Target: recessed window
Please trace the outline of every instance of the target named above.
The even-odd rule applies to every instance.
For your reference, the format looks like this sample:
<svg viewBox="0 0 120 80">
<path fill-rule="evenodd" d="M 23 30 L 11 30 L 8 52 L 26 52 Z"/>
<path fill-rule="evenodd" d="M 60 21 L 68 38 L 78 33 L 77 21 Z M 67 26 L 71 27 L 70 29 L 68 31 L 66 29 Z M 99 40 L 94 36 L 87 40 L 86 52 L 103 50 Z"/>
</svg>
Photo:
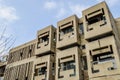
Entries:
<svg viewBox="0 0 120 80">
<path fill-rule="evenodd" d="M 71 26 L 61 29 L 60 34 L 60 35 L 64 35 L 73 31 L 73 26 Z"/>
<path fill-rule="evenodd" d="M 86 49 L 86 46 L 85 45 L 81 45 L 81 49 Z"/>
<path fill-rule="evenodd" d="M 79 23 L 80 34 L 84 34 L 84 30 L 83 23 L 81 23 L 80 25 Z"/>
<path fill-rule="evenodd" d="M 42 43 L 48 42 L 43 46 L 47 46 L 49 42 L 49 35 L 44 36 L 39 38 L 38 39 L 37 49 L 38 48 L 42 47 L 39 45 Z"/>
<path fill-rule="evenodd" d="M 60 63 L 60 68 L 58 70 L 60 71 L 58 72 L 59 78 L 63 78 L 65 76 L 60 76 L 60 72 L 69 70 L 73 70 L 73 73 L 68 73 L 70 77 L 72 77 L 76 75 L 76 71 L 75 62 L 73 59 L 72 61 L 68 61 L 66 62 Z"/>
<path fill-rule="evenodd" d="M 61 66 L 63 71 L 73 69 L 75 68 L 75 61 L 69 61 L 67 62 L 61 63 Z"/>
<path fill-rule="evenodd" d="M 35 76 L 45 75 L 47 71 L 46 72 L 47 67 L 42 67 L 38 69 L 35 69 Z"/>
<path fill-rule="evenodd" d="M 86 56 L 82 56 L 83 64 L 84 71 L 85 70 L 89 69 L 88 68 L 87 63 L 87 57 Z"/>
<path fill-rule="evenodd" d="M 20 60 L 21 60 L 23 56 L 23 52 L 20 52 Z"/>
<path fill-rule="evenodd" d="M 31 57 L 32 55 L 32 49 L 29 49 L 29 51 L 28 55 L 29 53 L 28 57 Z"/>
<path fill-rule="evenodd" d="M 28 80 L 28 77 L 25 77 L 25 80 Z"/>
<path fill-rule="evenodd" d="M 103 54 L 94 55 L 93 58 L 93 63 L 94 65 L 100 63 L 107 62 L 113 60 L 114 60 L 114 58 L 111 53 L 103 53 L 105 54 L 101 53 Z"/>
<path fill-rule="evenodd" d="M 49 40 L 48 36 L 49 38 L 48 34 L 47 36 L 42 37 L 39 39 L 40 43 L 43 43 Z"/>
<path fill-rule="evenodd" d="M 52 66 L 52 75 L 55 75 L 55 63 L 53 63 Z"/>
<path fill-rule="evenodd" d="M 38 75 L 45 75 L 46 73 L 46 71 L 47 67 L 41 67 L 43 68 L 39 68 L 38 71 Z"/>
<path fill-rule="evenodd" d="M 105 20 L 105 18 L 102 14 L 98 14 L 100 15 L 97 15 L 88 19 L 88 24 L 90 25 L 94 23 L 98 22 L 102 20 Z"/>
</svg>

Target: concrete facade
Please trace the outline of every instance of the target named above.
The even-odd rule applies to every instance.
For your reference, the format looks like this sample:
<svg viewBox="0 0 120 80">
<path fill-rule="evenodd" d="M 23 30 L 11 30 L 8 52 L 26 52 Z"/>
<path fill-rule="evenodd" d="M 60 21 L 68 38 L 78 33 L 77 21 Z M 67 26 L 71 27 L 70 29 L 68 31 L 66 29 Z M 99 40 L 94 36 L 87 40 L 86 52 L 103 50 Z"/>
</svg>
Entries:
<svg viewBox="0 0 120 80">
<path fill-rule="evenodd" d="M 4 76 L 5 70 L 7 63 L 8 55 L 4 55 L 6 56 L 1 57 L 0 62 L 0 80 L 3 80 Z"/>
<path fill-rule="evenodd" d="M 9 55 L 8 61 L 6 67 L 5 73 L 4 76 L 4 80 L 33 80 L 34 71 L 34 67 L 33 65 L 35 58 L 36 60 L 35 53 L 35 47 L 36 43 L 34 42 L 37 40 L 32 40 L 34 41 L 31 41 L 15 48 L 11 49 Z"/>
<path fill-rule="evenodd" d="M 37 35 L 37 39 L 36 42 L 37 40 L 36 44 L 37 43 L 35 51 L 36 59 L 34 61 L 34 68 L 35 66 L 34 70 L 35 74 L 34 75 L 34 80 L 56 80 L 54 79 L 55 77 L 55 60 L 56 44 L 56 40 L 55 42 L 56 38 L 56 34 L 55 36 L 56 32 L 56 28 L 55 28 L 51 25 L 47 27 L 39 31 L 38 31 Z"/>
<path fill-rule="evenodd" d="M 54 79 L 59 80 L 81 80 L 83 79 L 82 74 L 81 58 L 82 52 L 80 48 L 79 47 L 81 42 L 80 37 L 78 23 L 79 25 L 79 18 L 78 20 L 77 16 L 73 15 L 74 16 L 71 16 L 65 19 L 58 22 L 57 33 L 57 43 L 56 47 L 57 45 L 56 50 L 56 78 Z"/>
<path fill-rule="evenodd" d="M 37 32 L 37 36 L 35 40 L 29 42 L 14 48 L 10 50 L 9 55 L 8 62 L 5 64 L 4 69 L 1 66 L 4 64 L 0 64 L 0 69 L 6 71 L 0 76 L 4 76 L 4 80 L 119 80 L 120 78 L 120 18 L 114 19 L 106 3 L 102 2 L 98 4 L 87 9 L 82 11 L 82 16 L 83 17 L 79 18 L 75 15 L 73 15 L 69 17 L 62 20 L 58 21 L 57 26 L 57 28 L 51 25 L 46 27 L 47 28 L 42 29 Z"/>
<path fill-rule="evenodd" d="M 120 62 L 119 64 L 120 58 L 119 53 L 120 45 L 120 41 L 118 32 L 114 19 L 111 14 L 107 5 L 105 4 L 107 3 L 101 3 L 99 4 L 94 6 L 87 9 L 83 11 L 83 18 L 85 38 L 88 42 L 87 44 L 86 42 L 86 52 L 88 64 L 88 69 L 89 79 L 92 80 L 101 80 L 102 77 L 102 80 L 107 80 L 105 79 L 114 80 L 119 80 L 120 78 Z M 112 76 L 113 75 L 115 76 Z"/>
</svg>

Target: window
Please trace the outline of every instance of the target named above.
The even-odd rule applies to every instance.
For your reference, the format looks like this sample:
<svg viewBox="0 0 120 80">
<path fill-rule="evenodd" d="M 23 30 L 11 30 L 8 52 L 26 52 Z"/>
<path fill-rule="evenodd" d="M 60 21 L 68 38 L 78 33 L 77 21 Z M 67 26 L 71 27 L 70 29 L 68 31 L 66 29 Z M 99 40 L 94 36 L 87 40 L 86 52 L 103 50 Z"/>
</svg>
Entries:
<svg viewBox="0 0 120 80">
<path fill-rule="evenodd" d="M 29 49 L 29 51 L 28 55 L 29 53 L 28 57 L 31 57 L 32 55 L 32 49 Z"/>
<path fill-rule="evenodd" d="M 63 71 L 73 69 L 75 68 L 75 61 L 69 61 L 67 62 L 61 63 L 61 66 Z"/>
<path fill-rule="evenodd" d="M 20 52 L 20 61 L 22 59 L 23 53 L 24 52 Z"/>
<path fill-rule="evenodd" d="M 55 75 L 55 63 L 53 63 L 52 66 L 52 75 Z"/>
<path fill-rule="evenodd" d="M 91 51 L 90 52 L 91 56 L 93 60 L 93 63 L 94 61 L 96 65 L 96 61 L 98 63 L 99 62 L 103 62 L 108 61 L 114 59 L 113 54 L 113 52 L 112 45 L 108 46 L 105 46 L 100 48 L 94 49 L 92 51 L 98 51 L 106 49 L 110 48 L 109 49 L 111 50 L 103 53 L 101 52 L 100 54 L 92 55 Z"/>
<path fill-rule="evenodd" d="M 80 23 L 79 26 L 80 30 L 80 34 L 84 34 L 84 30 L 83 23 Z"/>
<path fill-rule="evenodd" d="M 44 36 L 39 38 L 38 39 L 37 49 L 38 48 L 42 47 L 40 45 L 40 43 L 48 42 L 43 46 L 47 46 L 49 43 L 49 35 Z"/>
<path fill-rule="evenodd" d="M 5 70 L 5 66 L 1 67 L 0 68 L 0 74 L 3 74 Z"/>
<path fill-rule="evenodd" d="M 70 77 L 72 77 L 76 75 L 76 72 L 75 61 L 74 60 L 70 61 L 64 62 L 60 64 L 60 68 L 59 69 L 58 68 L 59 72 L 58 71 L 59 78 L 63 78 L 65 76 L 60 76 L 60 71 L 61 71 L 73 70 L 73 73 L 68 73 Z"/>
<path fill-rule="evenodd" d="M 47 67 L 42 67 L 38 69 L 37 68 L 38 75 L 42 75 L 46 74 L 46 71 Z"/>
<path fill-rule="evenodd" d="M 112 53 L 108 53 L 110 52 L 102 54 L 94 55 L 93 58 L 93 63 L 94 65 L 100 63 L 107 62 L 113 60 L 114 58 L 112 55 Z"/>
<path fill-rule="evenodd" d="M 49 40 L 48 35 L 43 37 L 42 36 L 39 40 L 41 44 L 42 43 L 45 42 Z"/>
<path fill-rule="evenodd" d="M 100 15 L 97 15 L 88 19 L 88 24 L 90 25 L 94 23 L 98 22 L 102 20 L 105 20 L 105 18 L 102 14 L 98 14 Z"/>
<path fill-rule="evenodd" d="M 86 46 L 85 45 L 81 45 L 81 49 L 86 49 Z"/>
<path fill-rule="evenodd" d="M 28 77 L 25 77 L 25 80 L 28 80 Z"/>
<path fill-rule="evenodd" d="M 61 29 L 60 34 L 63 35 L 69 33 L 73 31 L 73 26 L 71 26 Z"/>
<path fill-rule="evenodd" d="M 54 32 L 54 36 L 53 41 L 57 42 L 56 41 L 56 32 Z"/>
<path fill-rule="evenodd" d="M 85 70 L 89 69 L 88 68 L 87 63 L 87 57 L 86 56 L 82 56 L 83 64 L 84 71 Z"/>
</svg>

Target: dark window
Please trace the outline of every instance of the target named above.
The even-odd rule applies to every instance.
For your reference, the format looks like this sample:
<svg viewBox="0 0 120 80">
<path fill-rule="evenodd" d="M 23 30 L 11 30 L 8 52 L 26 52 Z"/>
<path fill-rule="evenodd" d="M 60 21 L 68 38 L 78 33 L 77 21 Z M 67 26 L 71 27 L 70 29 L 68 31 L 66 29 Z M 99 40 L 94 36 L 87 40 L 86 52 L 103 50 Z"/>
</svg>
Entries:
<svg viewBox="0 0 120 80">
<path fill-rule="evenodd" d="M 68 73 L 70 77 L 72 77 L 76 75 L 76 71 L 75 62 L 74 60 L 72 61 L 68 61 L 60 64 L 60 66 L 58 74 L 60 75 L 60 71 L 64 71 L 71 70 L 71 69 L 75 72 L 71 73 Z M 63 76 L 58 76 L 61 78 L 63 78 Z"/>
<path fill-rule="evenodd" d="M 52 66 L 52 75 L 55 75 L 55 63 L 53 63 Z"/>
<path fill-rule="evenodd" d="M 81 45 L 81 49 L 85 49 L 86 48 L 85 45 Z"/>
<path fill-rule="evenodd" d="M 67 62 L 61 63 L 61 66 L 63 71 L 73 69 L 75 68 L 75 61 L 69 61 Z"/>
<path fill-rule="evenodd" d="M 93 57 L 93 61 L 97 61 L 101 62 L 108 61 L 114 59 L 114 57 L 112 57 L 111 53 L 105 53 L 103 54 L 94 55 Z"/>
<path fill-rule="evenodd" d="M 54 32 L 54 37 L 53 41 L 56 41 L 56 32 Z"/>
<path fill-rule="evenodd" d="M 102 14 L 98 15 L 97 15 L 88 19 L 88 23 L 89 25 L 100 21 L 103 20 L 105 20 L 105 16 L 104 18 Z"/>
<path fill-rule="evenodd" d="M 88 68 L 87 63 L 87 57 L 86 56 L 82 56 L 83 64 L 84 71 L 85 70 L 89 69 Z"/>
<path fill-rule="evenodd" d="M 43 37 L 42 36 L 39 40 L 41 44 L 42 43 L 45 42 L 49 40 L 48 35 Z"/>
<path fill-rule="evenodd" d="M 20 60 L 22 60 L 23 54 L 23 52 L 20 52 Z"/>
<path fill-rule="evenodd" d="M 29 51 L 28 55 L 29 53 L 28 57 L 31 57 L 32 51 L 32 49 L 29 49 Z"/>
<path fill-rule="evenodd" d="M 21 58 L 23 54 L 23 53 L 22 51 L 20 54 Z"/>
<path fill-rule="evenodd" d="M 28 80 L 28 77 L 25 77 L 25 80 Z"/>
<path fill-rule="evenodd" d="M 46 72 L 47 67 L 43 67 L 38 70 L 39 75 L 43 75 L 47 73 Z"/>
<path fill-rule="evenodd" d="M 80 33 L 80 34 L 84 34 L 84 30 L 83 23 L 81 23 L 80 25 L 79 23 Z"/>
<path fill-rule="evenodd" d="M 39 38 L 38 37 L 38 41 L 37 48 L 40 48 L 40 43 L 42 43 L 46 42 L 48 43 L 44 45 L 47 46 L 49 42 L 49 35 L 47 35 Z"/>
<path fill-rule="evenodd" d="M 73 26 L 71 26 L 61 29 L 60 34 L 63 35 L 69 33 L 73 31 Z"/>
</svg>

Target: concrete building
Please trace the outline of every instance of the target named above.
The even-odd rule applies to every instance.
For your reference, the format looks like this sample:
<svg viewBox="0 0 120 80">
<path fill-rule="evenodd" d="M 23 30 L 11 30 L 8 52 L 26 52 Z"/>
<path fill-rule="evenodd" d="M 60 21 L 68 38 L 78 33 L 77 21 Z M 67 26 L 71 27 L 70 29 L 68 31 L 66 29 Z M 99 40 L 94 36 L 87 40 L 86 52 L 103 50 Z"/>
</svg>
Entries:
<svg viewBox="0 0 120 80">
<path fill-rule="evenodd" d="M 56 43 L 55 38 L 56 40 L 56 34 L 55 36 L 56 32 L 56 28 L 55 28 L 51 25 L 47 27 L 39 31 L 38 30 L 37 37 L 36 43 L 37 43 L 35 51 L 36 59 L 34 61 L 34 68 L 35 66 L 34 70 L 35 74 L 34 75 L 34 80 L 54 80 L 55 76 L 55 71 L 54 73 L 55 69 L 55 57 L 56 47 Z"/>
<path fill-rule="evenodd" d="M 7 63 L 8 55 L 3 55 L 5 56 L 1 56 L 0 59 L 0 80 L 3 80 L 4 76 L 5 70 Z"/>
<path fill-rule="evenodd" d="M 120 18 L 114 19 L 106 3 L 102 2 L 98 4 L 87 9 L 82 11 L 82 16 L 83 17 L 79 18 L 75 15 L 73 15 L 58 22 L 57 24 L 57 28 L 56 28 L 51 25 L 37 32 L 37 36 L 35 40 L 29 42 L 14 48 L 10 50 L 9 55 L 8 61 L 6 65 L 4 74 L 1 75 L 4 76 L 4 80 L 119 80 L 120 78 Z M 0 66 L 2 66 L 2 64 L 0 64 Z"/>
<path fill-rule="evenodd" d="M 99 4 L 89 8 L 83 11 L 83 18 L 85 38 L 88 42 L 87 44 L 86 42 L 86 52 L 88 64 L 88 69 L 89 79 L 92 80 L 119 80 L 120 78 L 120 55 L 119 57 L 120 51 L 120 40 L 118 31 L 113 17 L 106 4 L 106 3 L 103 2 Z"/>
<path fill-rule="evenodd" d="M 79 27 L 78 26 L 79 22 L 79 18 L 77 16 L 73 15 L 74 16 L 71 16 L 65 19 L 58 22 L 57 33 L 57 41 L 56 50 L 57 48 L 56 53 L 56 80 L 81 80 L 83 79 L 82 74 L 82 67 L 81 64 L 82 66 L 81 62 L 82 64 L 81 60 L 82 50 L 78 47 L 80 47 L 81 42 L 80 38 L 81 39 L 79 31 Z"/>
<path fill-rule="evenodd" d="M 33 80 L 34 71 L 34 67 L 33 65 L 35 58 L 36 60 L 35 54 L 35 50 L 36 40 L 32 40 L 34 41 L 31 41 L 20 46 L 14 48 L 10 50 L 8 61 L 8 63 L 7 63 L 5 72 L 4 76 L 4 80 Z"/>
</svg>

